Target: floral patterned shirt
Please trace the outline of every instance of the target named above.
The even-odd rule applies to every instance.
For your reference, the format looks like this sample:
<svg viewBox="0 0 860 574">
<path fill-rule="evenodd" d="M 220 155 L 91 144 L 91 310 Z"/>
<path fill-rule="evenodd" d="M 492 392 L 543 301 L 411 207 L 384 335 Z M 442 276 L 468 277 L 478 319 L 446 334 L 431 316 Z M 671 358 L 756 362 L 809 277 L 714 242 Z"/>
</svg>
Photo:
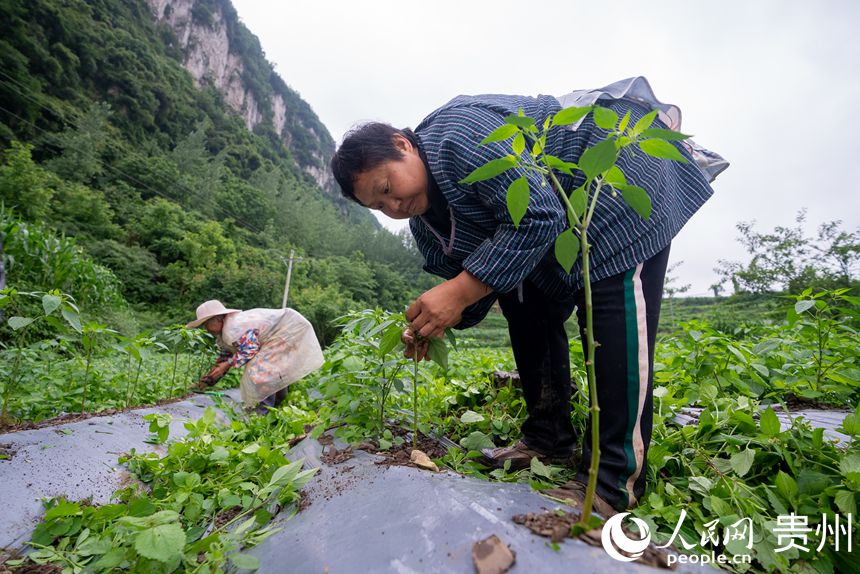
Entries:
<svg viewBox="0 0 860 574">
<path fill-rule="evenodd" d="M 261 345 L 259 341 L 259 330 L 252 329 L 245 332 L 236 342 L 233 346 L 238 350 L 228 360 L 231 367 L 236 368 L 244 365 L 254 357 L 260 349 Z"/>
</svg>

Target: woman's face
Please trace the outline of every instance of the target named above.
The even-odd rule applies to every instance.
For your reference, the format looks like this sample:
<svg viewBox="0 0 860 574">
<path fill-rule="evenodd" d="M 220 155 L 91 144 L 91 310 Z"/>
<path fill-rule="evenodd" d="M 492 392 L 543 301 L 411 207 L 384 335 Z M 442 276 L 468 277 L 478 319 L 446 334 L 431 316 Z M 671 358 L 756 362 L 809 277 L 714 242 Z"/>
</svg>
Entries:
<svg viewBox="0 0 860 574">
<path fill-rule="evenodd" d="M 219 335 L 222 331 L 224 319 L 223 316 L 217 316 L 207 320 L 204 324 L 204 326 L 207 331 L 213 335 Z"/>
<path fill-rule="evenodd" d="M 406 137 L 394 135 L 394 144 L 405 156 L 399 160 L 390 160 L 357 175 L 354 180 L 354 193 L 361 204 L 371 209 L 379 210 L 387 216 L 394 219 L 404 219 L 425 213 L 429 209 L 428 186 L 428 177 L 426 169 L 417 150 Z"/>
</svg>

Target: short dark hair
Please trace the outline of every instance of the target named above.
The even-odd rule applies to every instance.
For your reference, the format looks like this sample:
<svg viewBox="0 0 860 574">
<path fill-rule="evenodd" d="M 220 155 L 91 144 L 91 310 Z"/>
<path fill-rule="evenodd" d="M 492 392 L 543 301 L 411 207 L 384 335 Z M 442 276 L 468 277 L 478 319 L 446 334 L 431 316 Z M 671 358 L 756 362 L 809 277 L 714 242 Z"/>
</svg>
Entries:
<svg viewBox="0 0 860 574">
<path fill-rule="evenodd" d="M 332 158 L 330 163 L 333 174 L 341 189 L 343 195 L 356 202 L 360 203 L 355 195 L 354 180 L 356 176 L 387 161 L 403 159 L 404 153 L 394 145 L 394 135 L 400 135 L 412 139 L 410 130 L 401 130 L 380 122 L 370 122 L 353 127 L 345 136 L 342 143 Z"/>
</svg>

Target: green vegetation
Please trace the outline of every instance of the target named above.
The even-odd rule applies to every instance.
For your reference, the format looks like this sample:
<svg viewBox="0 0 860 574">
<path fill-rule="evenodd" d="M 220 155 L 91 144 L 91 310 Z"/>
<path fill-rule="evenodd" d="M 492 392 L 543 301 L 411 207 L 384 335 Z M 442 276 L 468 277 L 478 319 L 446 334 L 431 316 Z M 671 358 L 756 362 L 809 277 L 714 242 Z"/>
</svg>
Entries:
<svg viewBox="0 0 860 574">
<path fill-rule="evenodd" d="M 780 547 L 772 529 L 777 517 L 792 512 L 809 516 L 811 529 L 838 514 L 856 516 L 860 479 L 857 463 L 860 458 L 860 355 L 854 335 L 860 320 L 860 299 L 838 292 L 807 293 L 782 306 L 789 318 L 773 325 L 752 325 L 732 338 L 701 323 L 691 323 L 658 345 L 655 390 L 655 432 L 649 459 L 649 490 L 634 514 L 645 519 L 663 543 L 687 511 L 681 534 L 688 542 L 697 543 L 711 520 L 719 519 L 720 529 L 748 516 L 757 535 L 753 550 L 752 572 L 811 570 L 817 572 L 847 571 L 850 558 L 844 547 L 838 554 L 831 544 L 821 552 L 775 551 Z M 448 370 L 422 365 L 422 384 L 417 390 L 423 416 L 419 428 L 423 434 L 448 436 L 463 447 L 436 461 L 456 471 L 489 480 L 526 481 L 539 490 L 560 484 L 570 477 L 570 470 L 542 465 L 535 460 L 530 469 L 516 473 L 489 469 L 480 464 L 479 448 L 504 445 L 516 439 L 526 411 L 520 388 L 509 383 L 498 386 L 491 373 L 514 365 L 509 352 L 467 349 L 451 353 Z M 346 424 L 336 432 L 353 443 L 371 438 L 384 450 L 399 445 L 391 426 L 408 425 L 412 378 L 397 368 L 409 363 L 399 355 L 402 346 L 380 356 L 388 314 L 366 312 L 352 317 L 348 328 L 331 349 L 319 374 L 292 391 L 297 396 L 311 388 L 321 390 L 322 396 L 308 402 L 326 426 L 335 420 Z M 799 418 L 784 432 L 768 404 L 778 406 L 788 394 L 830 404 L 858 407 L 840 429 L 853 440 L 837 445 Z M 574 396 L 574 423 L 582 435 L 589 412 L 580 341 L 571 341 L 575 377 L 581 391 Z M 691 404 L 704 408 L 697 422 L 686 427 L 674 420 L 674 412 Z M 730 554 L 746 553 L 745 546 L 714 544 L 714 551 Z M 829 333 L 823 348 L 819 343 L 819 332 Z M 387 428 L 379 426 L 384 411 Z"/>
<path fill-rule="evenodd" d="M 257 569 L 258 559 L 239 550 L 259 543 L 274 532 L 268 524 L 277 510 L 298 501 L 301 488 L 316 471 L 302 469 L 303 460 L 287 461 L 284 455 L 291 439 L 302 433 L 303 423 L 313 420 L 310 415 L 292 407 L 249 421 L 236 418 L 226 427 L 215 422 L 215 411 L 210 408 L 197 422 L 185 424 L 189 432 L 184 439 L 170 444 L 165 456 L 132 452 L 119 458 L 139 480 L 116 493 L 117 502 L 97 507 L 60 498 L 47 501 L 44 520 L 34 531 L 30 545 L 35 550 L 27 556 L 32 562 L 58 564 L 72 572 L 84 571 L 96 573 L 117 571 L 222 573 L 228 562 L 238 568 Z M 27 560 L 10 560 L 5 565 L 16 566 Z"/>
<path fill-rule="evenodd" d="M 310 320 L 327 348 L 322 369 L 291 387 L 286 405 L 255 418 L 233 411 L 220 423 L 212 410 L 186 425 L 188 437 L 171 441 L 167 414 L 148 415 L 151 442 L 167 445 L 165 455 L 130 453 L 120 459 L 138 480 L 102 506 L 59 498 L 46 502 L 46 515 L 32 536 L 29 560 L 79 571 L 221 572 L 228 567 L 255 569 L 257 560 L 242 552 L 272 534 L 270 520 L 283 506 L 291 510 L 311 473 L 285 455 L 309 424 L 315 437 L 331 427 L 352 445 L 371 440 L 382 451 L 402 448 L 420 435 L 451 438 L 457 445 L 436 463 L 483 480 L 527 482 L 539 491 L 565 482 L 573 471 L 533 461 L 528 470 L 488 469 L 477 451 L 517 441 L 526 410 L 520 387 L 493 377 L 493 372 L 514 370 L 504 317 L 495 311 L 450 347 L 435 343 L 432 363 L 416 363 L 402 356 L 402 313 L 392 313 L 434 282 L 420 272 L 420 258 L 409 237 L 382 231 L 367 213 L 329 196 L 305 170 L 323 167 L 333 142 L 309 106 L 277 76 L 227 0 L 198 0 L 193 9 L 194 22 L 211 27 L 220 12 L 234 51 L 244 61 L 243 81 L 260 106 L 264 121 L 250 133 L 213 86 L 194 87 L 171 31 L 155 23 L 145 1 L 0 2 L 0 237 L 9 288 L 0 290 L 0 423 L 5 429 L 66 414 L 124 408 L 183 396 L 216 356 L 211 336 L 173 324 L 190 318 L 195 305 L 214 296 L 236 307 L 272 307 L 280 303 L 285 271 L 282 258 L 292 250 L 305 259 L 294 269 L 290 303 Z M 813 530 L 839 514 L 856 516 L 860 479 L 860 300 L 857 296 L 858 234 L 829 221 L 811 238 L 802 231 L 803 212 L 794 225 L 759 234 L 751 223 L 740 223 L 741 240 L 753 258 L 749 264 L 723 262 L 714 298 L 679 298 L 684 288 L 670 283 L 656 352 L 654 436 L 648 459 L 648 492 L 635 511 L 663 541 L 687 513 L 679 535 L 694 543 L 716 518 L 721 528 L 749 516 L 756 531 L 752 566 L 732 565 L 739 572 L 843 572 L 852 569 L 851 557 L 828 544 L 822 552 L 778 552 L 773 523 L 788 512 L 808 516 Z M 774 412 L 810 402 L 856 409 L 840 428 L 851 440 L 835 443 L 797 418 L 783 431 Z M 574 382 L 573 423 L 583 435 L 589 414 L 588 380 L 578 326 L 571 320 L 569 327 Z M 648 202 L 613 172 L 603 152 L 580 163 L 592 176 L 615 186 L 644 216 Z M 541 139 L 524 118 L 514 118 L 503 133 L 521 153 Z M 287 102 L 286 134 L 275 134 L 269 103 L 279 96 Z M 682 426 L 674 415 L 690 405 L 703 409 L 693 424 Z M 563 262 L 576 255 L 568 232 L 558 251 Z M 514 217 L 524 206 L 522 185 L 511 193 Z M 585 216 L 579 190 L 570 205 L 573 216 Z M 714 551 L 733 555 L 745 549 L 716 542 Z M 547 169 L 579 169 L 541 156 Z M 598 112 L 608 130 L 625 120 Z M 719 297 L 726 283 L 734 285 L 736 294 Z M 219 386 L 237 386 L 233 372 Z"/>
<path fill-rule="evenodd" d="M 801 208 L 796 217 L 794 226 L 777 226 L 770 232 L 761 233 L 754 229 L 755 221 L 738 223 L 739 241 L 750 255 L 752 260 L 745 264 L 721 260 L 715 270 L 722 278 L 711 287 L 717 296 L 727 282 L 732 285 L 734 292 L 753 293 L 770 293 L 784 291 L 796 294 L 806 288 L 820 290 L 844 287 L 858 288 L 858 282 L 855 276 L 860 258 L 860 229 L 854 231 L 842 230 L 842 221 L 836 220 L 820 224 L 814 237 L 808 235 L 804 229 L 806 210 Z"/>
<path fill-rule="evenodd" d="M 78 308 L 69 296 L 58 291 L 46 293 L 20 292 L 13 289 L 0 290 L 0 310 L 8 314 L 7 328 L 11 331 L 11 339 L 0 352 L 2 403 L 0 430 L 7 425 L 13 427 L 20 422 L 37 422 L 71 412 L 86 413 L 152 403 L 186 394 L 216 356 L 213 339 L 202 331 L 176 326 L 145 335 L 127 338 L 97 322 L 81 323 Z M 40 334 L 32 341 L 34 331 Z M 235 375 L 228 380 L 235 384 Z"/>
<path fill-rule="evenodd" d="M 535 462 L 525 471 L 490 470 L 481 464 L 478 449 L 516 441 L 526 412 L 521 390 L 516 384 L 496 381 L 492 372 L 514 367 L 509 351 L 458 347 L 439 363 L 419 363 L 417 378 L 399 340 L 402 317 L 376 310 L 354 313 L 342 321 L 342 335 L 327 349 L 325 365 L 316 373 L 291 387 L 286 406 L 247 420 L 237 415 L 223 427 L 209 416 L 191 425 L 191 437 L 170 443 L 167 456 L 133 455 L 124 461 L 144 483 L 153 485 L 152 493 L 121 491 L 117 502 L 98 509 L 63 500 L 49 501 L 47 518 L 34 536 L 35 560 L 91 566 L 96 571 L 155 560 L 159 571 L 211 571 L 235 557 L 234 563 L 255 564 L 239 552 L 268 534 L 270 485 L 274 469 L 297 463 L 284 460 L 290 441 L 310 423 L 315 437 L 330 427 L 352 444 L 372 440 L 382 450 L 404 447 L 403 429 L 417 429 L 424 436 L 447 436 L 460 445 L 435 462 L 456 471 L 487 480 L 527 482 L 539 490 L 556 486 L 571 477 L 571 470 Z M 845 571 L 850 556 L 828 544 L 822 552 L 780 552 L 772 527 L 776 518 L 792 512 L 808 516 L 811 529 L 838 515 L 855 514 L 860 484 L 859 408 L 839 429 L 853 439 L 837 445 L 799 418 L 783 431 L 772 410 L 790 394 L 828 404 L 857 406 L 860 401 L 860 355 L 854 335 L 860 321 L 860 300 L 841 291 L 808 292 L 783 303 L 784 319 L 774 324 L 749 325 L 731 336 L 695 321 L 658 343 L 655 382 L 655 432 L 649 456 L 649 489 L 634 514 L 646 520 L 659 542 L 669 536 L 685 511 L 681 537 L 693 544 L 715 518 L 722 527 L 749 516 L 758 535 L 751 551 L 754 561 L 748 572 L 770 572 L 813 568 L 817 572 Z M 583 434 L 589 412 L 580 340 L 571 340 L 575 379 L 580 389 L 573 397 L 574 424 Z M 101 381 L 124 369 L 125 390 L 136 358 L 108 352 L 93 363 Z M 182 340 L 173 330 L 159 337 L 165 347 L 159 355 L 161 388 L 173 392 L 171 340 Z M 146 542 L 137 540 L 145 528 L 162 528 L 171 541 L 153 553 Z M 692 404 L 704 408 L 695 424 L 682 426 L 673 413 Z M 150 416 L 154 442 L 165 442 L 169 421 Z M 239 527 L 209 530 L 209 524 L 228 509 Z M 283 485 L 289 501 L 296 501 L 298 474 Z M 747 551 L 739 546 L 714 544 L 714 551 L 731 555 Z M 35 375 L 31 381 L 33 397 L 51 386 Z M 268 457 L 277 461 L 259 476 L 255 466 Z M 43 369 L 52 362 L 48 353 L 32 365 Z M 203 552 L 204 562 L 190 561 Z"/>
<path fill-rule="evenodd" d="M 62 235 L 74 236 L 76 246 L 103 270 L 111 270 L 119 291 L 145 327 L 183 319 L 203 300 L 217 297 L 239 308 L 274 307 L 280 300 L 285 272 L 282 258 L 293 249 L 308 259 L 294 270 L 291 304 L 312 320 L 319 336 L 328 342 L 333 335 L 327 323 L 348 308 L 379 304 L 400 307 L 429 280 L 420 275 L 420 258 L 410 241 L 381 229 L 371 215 L 325 193 L 304 169 L 322 169 L 334 146 L 330 136 L 308 106 L 274 74 L 256 39 L 240 24 L 229 2 L 200 2 L 195 9 L 195 19 L 222 9 L 234 52 L 245 62 L 244 80 L 266 116 L 253 133 L 225 106 L 215 87 L 195 88 L 183 66 L 170 31 L 155 23 L 144 0 L 126 3 L 74 1 L 60 5 L 41 0 L 26 3 L 0 2 L 0 195 L 5 222 L 12 218 L 63 244 Z M 28 290 L 62 289 L 83 305 L 85 300 L 58 277 L 27 277 L 35 268 L 10 256 L 8 284 Z M 288 115 L 282 142 L 265 111 L 276 93 L 286 100 Z M 56 273 L 67 264 L 57 259 L 50 271 Z"/>
<path fill-rule="evenodd" d="M 595 105 L 584 107 L 571 107 L 560 110 L 538 127 L 534 118 L 524 116 L 523 111 L 505 117 L 503 125 L 492 131 L 478 145 L 486 145 L 511 139 L 511 154 L 501 156 L 476 169 L 459 183 L 469 184 L 492 179 L 512 168 L 524 173 L 509 185 L 506 196 L 507 209 L 514 226 L 518 227 L 530 204 L 531 183 L 528 175 L 536 176 L 542 185 L 556 191 L 566 207 L 567 228 L 556 237 L 554 245 L 555 259 L 568 274 L 580 258 L 583 283 L 585 324 L 582 334 L 586 353 L 585 361 L 590 400 L 591 428 L 591 457 L 587 486 L 578 528 L 584 531 L 594 526 L 591 516 L 599 466 L 600 409 L 597 401 L 595 352 L 598 344 L 594 338 L 589 228 L 599 202 L 601 193 L 619 196 L 626 205 L 645 220 L 650 218 L 652 208 L 651 199 L 643 188 L 629 183 L 616 163 L 625 149 L 630 153 L 638 152 L 657 158 L 684 163 L 688 161 L 672 143 L 686 139 L 686 134 L 651 126 L 657 117 L 657 109 L 649 112 L 631 124 L 631 111 L 621 117 L 612 109 Z M 574 163 L 546 153 L 547 138 L 553 129 L 573 125 L 588 115 L 592 115 L 595 125 L 607 133 L 599 142 L 586 148 Z M 582 184 L 568 192 L 557 179 L 564 174 L 574 178 L 574 171 L 582 178 Z"/>
</svg>

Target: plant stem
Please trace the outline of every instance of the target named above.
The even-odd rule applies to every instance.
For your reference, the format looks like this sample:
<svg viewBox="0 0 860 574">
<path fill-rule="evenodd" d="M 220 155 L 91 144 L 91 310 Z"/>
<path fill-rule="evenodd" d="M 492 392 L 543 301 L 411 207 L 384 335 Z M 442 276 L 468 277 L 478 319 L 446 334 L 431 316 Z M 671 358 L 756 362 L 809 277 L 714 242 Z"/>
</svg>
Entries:
<svg viewBox="0 0 860 574">
<path fill-rule="evenodd" d="M 4 391 L 2 414 L 0 414 L 0 421 L 6 422 L 8 415 L 8 405 L 13 386 L 17 386 L 17 378 L 21 357 L 22 349 L 18 346 L 15 361 L 13 365 L 12 372 Z"/>
<path fill-rule="evenodd" d="M 816 384 L 815 391 L 820 387 L 823 374 L 822 370 L 823 360 L 823 351 L 824 343 L 822 331 L 822 321 L 820 312 L 816 308 L 817 344 L 817 352 L 816 361 L 817 365 L 816 372 Z"/>
<path fill-rule="evenodd" d="M 83 391 L 81 409 L 81 414 L 85 414 L 86 392 L 87 394 L 88 378 L 90 368 L 92 352 L 92 347 L 90 347 L 87 353 L 87 357 L 86 364 Z"/>
<path fill-rule="evenodd" d="M 589 258 L 590 247 L 588 242 L 587 229 L 595 208 L 601 187 L 599 181 L 591 201 L 590 207 L 583 216 L 581 223 L 575 212 L 570 201 L 553 172 L 549 168 L 549 175 L 553 183 L 569 210 L 574 216 L 579 233 L 582 258 L 582 274 L 584 282 L 584 289 L 586 312 L 586 369 L 589 389 L 591 429 L 591 458 L 589 470 L 589 477 L 583 504 L 583 510 L 580 521 L 587 525 L 590 519 L 595 492 L 600 458 L 599 436 L 599 408 L 597 396 L 595 368 L 595 346 L 593 327 L 593 309 L 590 277 Z"/>
<path fill-rule="evenodd" d="M 136 391 L 140 375 L 142 363 L 142 357 L 138 362 L 135 379 L 131 391 L 130 397 L 127 397 L 126 406 L 128 408 L 136 393 Z"/>
<path fill-rule="evenodd" d="M 580 220 L 573 207 L 567 194 L 564 190 L 550 167 L 548 173 L 553 185 L 565 204 L 568 210 L 568 213 L 573 215 L 575 229 L 579 229 L 583 225 Z"/>
<path fill-rule="evenodd" d="M 413 444 L 413 450 L 417 449 L 418 421 L 418 355 L 417 357 L 418 350 L 418 346 L 416 341 L 415 350 L 413 357 L 414 370 L 413 373 L 413 438 L 412 440 Z"/>
<path fill-rule="evenodd" d="M 589 391 L 591 420 L 591 457 L 588 480 L 581 518 L 581 523 L 588 524 L 591 516 L 593 499 L 595 494 L 600 457 L 599 434 L 599 409 L 596 386 L 595 363 L 595 346 L 593 327 L 593 312 L 589 265 L 589 246 L 587 236 L 587 220 L 581 231 L 581 251 L 583 259 L 582 271 L 584 282 L 584 288 L 586 320 L 586 346 L 587 350 L 586 367 Z"/>
<path fill-rule="evenodd" d="M 379 433 L 381 437 L 384 430 L 384 406 L 388 396 L 389 396 L 391 388 L 394 378 L 402 367 L 402 365 L 398 365 L 390 377 L 388 377 L 387 382 L 383 387 L 379 413 Z M 382 375 L 385 379 L 385 373 L 383 368 Z"/>
<path fill-rule="evenodd" d="M 170 396 L 174 396 L 176 391 L 175 387 L 176 373 L 178 361 L 178 350 L 174 354 L 174 361 L 173 365 L 172 378 L 170 388 Z"/>
</svg>

